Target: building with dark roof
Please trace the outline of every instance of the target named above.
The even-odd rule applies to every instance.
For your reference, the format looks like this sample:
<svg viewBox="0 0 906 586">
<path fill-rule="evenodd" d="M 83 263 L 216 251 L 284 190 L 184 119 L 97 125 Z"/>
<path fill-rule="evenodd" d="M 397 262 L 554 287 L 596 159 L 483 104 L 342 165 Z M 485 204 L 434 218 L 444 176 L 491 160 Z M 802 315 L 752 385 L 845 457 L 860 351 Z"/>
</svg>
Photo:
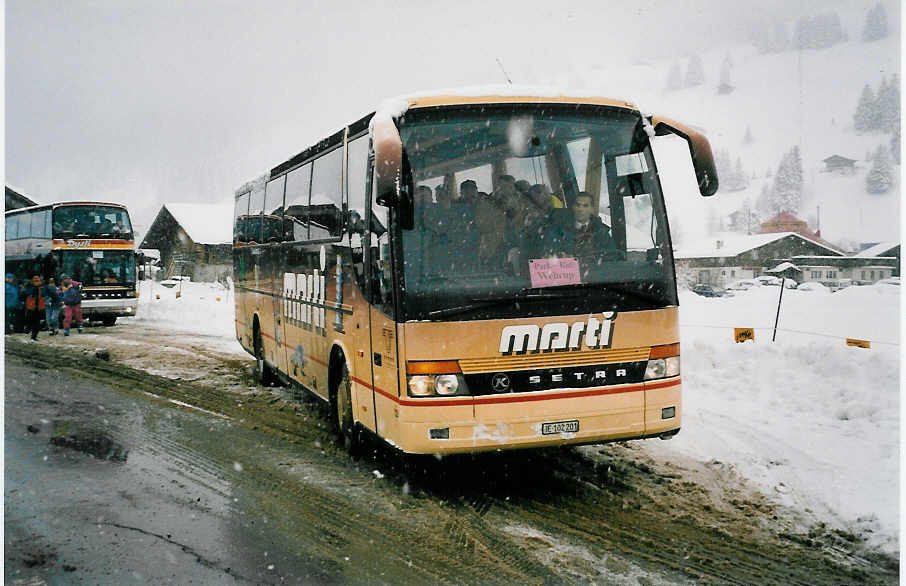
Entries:
<svg viewBox="0 0 906 586">
<path fill-rule="evenodd" d="M 8 186 L 6 186 L 5 197 L 5 211 L 38 205 L 37 203 L 24 195 L 14 190 Z"/>
<path fill-rule="evenodd" d="M 166 204 L 162 206 L 141 243 L 139 249 L 153 249 L 159 251 L 161 278 L 168 278 L 175 275 L 188 276 L 194 281 L 222 281 L 232 274 L 232 248 L 233 212 L 232 203 L 226 204 Z"/>
</svg>

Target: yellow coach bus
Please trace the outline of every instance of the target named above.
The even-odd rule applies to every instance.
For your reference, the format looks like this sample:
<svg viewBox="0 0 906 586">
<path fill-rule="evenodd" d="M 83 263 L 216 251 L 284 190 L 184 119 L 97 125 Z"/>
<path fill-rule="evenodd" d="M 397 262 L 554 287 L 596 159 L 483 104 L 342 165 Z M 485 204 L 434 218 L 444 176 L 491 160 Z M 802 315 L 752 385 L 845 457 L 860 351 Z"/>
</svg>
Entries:
<svg viewBox="0 0 906 586">
<path fill-rule="evenodd" d="M 671 120 L 643 114 L 631 103 L 601 98 L 528 95 L 463 95 L 418 96 L 394 101 L 287 160 L 236 191 L 234 262 L 237 340 L 256 358 L 263 383 L 282 382 L 303 387 L 330 404 L 332 422 L 349 447 L 367 430 L 406 453 L 455 453 L 670 436 L 679 431 L 682 416 L 678 306 L 670 234 L 651 138 L 674 133 L 687 141 L 700 194 L 710 196 L 718 189 L 710 143 L 699 132 Z"/>
<path fill-rule="evenodd" d="M 45 278 L 54 277 L 57 284 L 61 283 L 61 275 L 65 274 L 81 284 L 83 313 L 85 319 L 102 321 L 106 326 L 114 325 L 117 318 L 135 316 L 138 304 L 136 257 L 133 232 L 128 211 L 125 205 L 106 202 L 76 202 L 45 204 L 7 211 L 5 215 L 5 260 L 7 273 L 13 273 L 17 280 L 29 280 L 34 274 Z"/>
</svg>

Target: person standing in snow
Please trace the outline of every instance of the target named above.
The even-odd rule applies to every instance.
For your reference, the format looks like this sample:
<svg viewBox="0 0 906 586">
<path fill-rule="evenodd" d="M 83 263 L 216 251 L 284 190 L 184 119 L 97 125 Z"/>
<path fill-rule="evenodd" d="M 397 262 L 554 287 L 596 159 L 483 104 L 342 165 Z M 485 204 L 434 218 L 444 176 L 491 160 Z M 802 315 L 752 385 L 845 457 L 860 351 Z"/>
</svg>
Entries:
<svg viewBox="0 0 906 586">
<path fill-rule="evenodd" d="M 34 275 L 25 290 L 26 328 L 26 333 L 30 332 L 32 340 L 36 340 L 40 327 L 41 317 L 45 314 L 46 306 L 46 300 L 43 293 L 44 289 L 42 280 L 39 275 Z"/>
<path fill-rule="evenodd" d="M 5 287 L 5 333 L 8 334 L 14 333 L 16 324 L 18 319 L 20 299 L 19 292 L 19 288 L 15 282 L 15 276 L 11 273 L 7 273 Z"/>
<path fill-rule="evenodd" d="M 63 275 L 62 280 L 62 296 L 64 307 L 64 336 L 69 336 L 71 324 L 74 318 L 79 333 L 82 333 L 82 315 L 80 283 L 74 281 L 67 275 Z"/>
<path fill-rule="evenodd" d="M 44 296 L 46 300 L 45 319 L 50 335 L 56 335 L 58 330 L 59 320 L 59 313 L 62 306 L 62 300 L 59 289 L 56 285 L 53 277 L 49 277 L 46 285 L 44 288 Z"/>
</svg>

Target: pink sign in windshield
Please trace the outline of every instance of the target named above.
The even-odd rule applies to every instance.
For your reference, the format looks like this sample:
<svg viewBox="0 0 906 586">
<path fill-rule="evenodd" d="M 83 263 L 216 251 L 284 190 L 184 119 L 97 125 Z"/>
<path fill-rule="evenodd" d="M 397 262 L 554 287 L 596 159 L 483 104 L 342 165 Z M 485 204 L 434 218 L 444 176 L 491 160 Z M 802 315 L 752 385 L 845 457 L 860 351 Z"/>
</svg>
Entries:
<svg viewBox="0 0 906 586">
<path fill-rule="evenodd" d="M 576 258 L 551 258 L 547 259 L 534 259 L 529 261 L 531 284 L 532 288 L 538 288 L 576 284 L 580 284 L 579 264 Z"/>
</svg>

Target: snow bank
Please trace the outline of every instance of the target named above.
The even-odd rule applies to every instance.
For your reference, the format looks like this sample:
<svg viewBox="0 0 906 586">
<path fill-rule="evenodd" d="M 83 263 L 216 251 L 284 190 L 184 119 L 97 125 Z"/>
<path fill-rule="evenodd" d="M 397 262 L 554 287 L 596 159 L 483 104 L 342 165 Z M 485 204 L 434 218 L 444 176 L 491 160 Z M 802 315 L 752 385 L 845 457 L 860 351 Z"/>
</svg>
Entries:
<svg viewBox="0 0 906 586">
<path fill-rule="evenodd" d="M 140 285 L 139 306 L 135 320 L 156 328 L 175 332 L 192 333 L 231 340 L 235 341 L 235 312 L 233 290 L 218 283 L 206 283 L 184 282 L 173 288 L 164 287 L 159 282 L 143 281 Z"/>
<path fill-rule="evenodd" d="M 717 460 L 729 465 L 783 503 L 819 516 L 864 536 L 880 547 L 898 552 L 899 404 L 899 292 L 896 286 L 852 287 L 833 294 L 785 290 L 776 343 L 770 340 L 780 287 L 761 287 L 739 293 L 734 298 L 703 298 L 687 292 L 681 293 L 682 368 L 684 385 L 684 419 L 682 432 L 671 442 L 646 442 L 645 448 L 665 458 L 676 452 L 706 462 Z M 755 342 L 734 343 L 732 327 L 756 327 Z M 871 350 L 845 346 L 845 336 L 873 341 Z"/>
</svg>

